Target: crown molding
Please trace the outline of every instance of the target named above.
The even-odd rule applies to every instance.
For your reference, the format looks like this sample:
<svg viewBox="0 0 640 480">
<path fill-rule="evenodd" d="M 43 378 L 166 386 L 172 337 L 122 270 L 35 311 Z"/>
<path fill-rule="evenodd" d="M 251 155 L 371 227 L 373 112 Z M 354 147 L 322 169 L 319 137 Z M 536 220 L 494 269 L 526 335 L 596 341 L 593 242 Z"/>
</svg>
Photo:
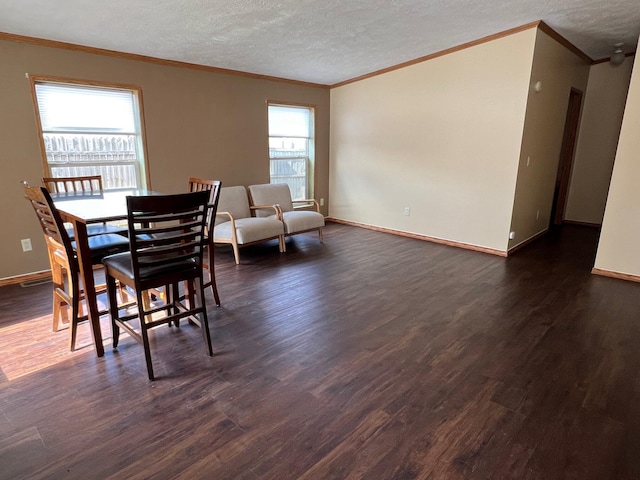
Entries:
<svg viewBox="0 0 640 480">
<path fill-rule="evenodd" d="M 494 34 L 431 54 L 393 66 L 389 67 L 331 85 L 331 88 L 335 88 L 393 71 L 440 57 L 482 44 L 489 42 L 534 28 L 538 28 L 590 65 L 594 63 L 592 59 L 542 21 L 540 20 Z"/>
<path fill-rule="evenodd" d="M 161 65 L 183 68 L 221 74 L 232 75 L 261 80 L 271 81 L 309 87 L 328 89 L 329 85 L 294 80 L 277 77 L 246 72 L 179 61 L 163 59 L 155 57 L 87 46 L 64 42 L 14 34 L 4 32 L 0 32 L 0 40 L 4 40 L 41 46 L 68 50 L 125 59 L 139 61 Z"/>
</svg>

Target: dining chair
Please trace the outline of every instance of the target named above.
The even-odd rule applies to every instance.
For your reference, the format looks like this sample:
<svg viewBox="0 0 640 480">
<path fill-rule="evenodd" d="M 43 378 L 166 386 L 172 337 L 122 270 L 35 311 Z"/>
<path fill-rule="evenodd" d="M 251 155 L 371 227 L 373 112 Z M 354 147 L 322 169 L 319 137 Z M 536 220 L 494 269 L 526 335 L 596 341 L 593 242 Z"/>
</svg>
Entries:
<svg viewBox="0 0 640 480">
<path fill-rule="evenodd" d="M 75 243 L 71 240 L 66 231 L 59 213 L 47 189 L 43 187 L 32 187 L 24 180 L 22 183 L 25 196 L 33 208 L 44 235 L 51 267 L 53 287 L 53 331 L 58 331 L 60 323 L 69 323 L 70 337 L 70 351 L 75 350 L 78 323 L 88 318 L 81 314 L 81 302 L 85 294 L 80 285 L 78 260 L 75 249 Z M 128 240 L 120 235 L 106 234 L 95 237 L 89 237 L 89 244 L 93 264 L 99 264 L 104 256 L 128 249 Z M 104 286 L 98 286 L 95 292 L 104 291 Z M 68 318 L 67 308 L 71 308 L 71 319 Z"/>
<path fill-rule="evenodd" d="M 121 327 L 143 346 L 149 380 L 155 380 L 149 344 L 149 330 L 163 324 L 179 326 L 180 319 L 187 318 L 201 328 L 209 357 L 213 355 L 204 295 L 203 274 L 203 251 L 205 247 L 205 233 L 210 192 L 204 190 L 180 194 L 127 197 L 128 225 L 130 252 L 109 256 L 103 260 L 106 270 L 106 277 L 113 333 L 113 347 L 117 349 Z M 136 295 L 137 310 L 132 313 L 128 310 L 121 313 L 116 299 L 116 280 L 133 289 Z M 157 302 L 146 302 L 144 291 L 168 286 L 164 300 Z M 182 282 L 186 284 L 188 303 L 182 302 L 178 289 Z M 138 323 L 138 332 L 133 326 Z"/>
<path fill-rule="evenodd" d="M 204 288 L 211 286 L 213 293 L 215 302 L 217 306 L 221 306 L 215 275 L 213 234 L 214 224 L 217 212 L 220 194 L 221 182 L 216 180 L 210 180 L 191 177 L 188 182 L 188 192 L 203 191 L 209 191 L 209 208 L 207 213 L 206 230 L 206 236 L 205 241 L 207 248 L 207 262 L 204 262 L 204 268 L 209 271 L 210 281 L 204 284 Z"/>
<path fill-rule="evenodd" d="M 102 179 L 101 175 L 90 175 L 86 176 L 60 177 L 43 177 L 42 182 L 49 192 L 61 196 L 71 196 L 80 195 L 84 196 L 97 195 L 101 195 L 104 193 Z M 126 228 L 104 222 L 105 223 L 91 224 L 87 226 L 87 232 L 88 236 L 93 236 L 107 234 L 118 234 L 122 235 L 126 234 Z M 74 237 L 74 232 L 71 226 L 64 227 L 72 240 Z"/>
</svg>

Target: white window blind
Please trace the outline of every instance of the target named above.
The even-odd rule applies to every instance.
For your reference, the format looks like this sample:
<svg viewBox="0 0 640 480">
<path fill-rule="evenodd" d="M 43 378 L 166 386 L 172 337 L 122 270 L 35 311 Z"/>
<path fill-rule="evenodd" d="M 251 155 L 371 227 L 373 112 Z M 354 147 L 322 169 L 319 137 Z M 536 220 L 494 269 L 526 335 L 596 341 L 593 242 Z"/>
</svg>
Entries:
<svg viewBox="0 0 640 480">
<path fill-rule="evenodd" d="M 289 106 L 269 105 L 269 137 L 310 137 L 310 129 L 311 109 L 304 107 L 293 107 Z"/>
<path fill-rule="evenodd" d="M 56 84 L 36 84 L 36 94 L 43 131 L 47 132 L 90 131 L 135 134 L 135 128 L 134 99 L 131 91 Z"/>
</svg>

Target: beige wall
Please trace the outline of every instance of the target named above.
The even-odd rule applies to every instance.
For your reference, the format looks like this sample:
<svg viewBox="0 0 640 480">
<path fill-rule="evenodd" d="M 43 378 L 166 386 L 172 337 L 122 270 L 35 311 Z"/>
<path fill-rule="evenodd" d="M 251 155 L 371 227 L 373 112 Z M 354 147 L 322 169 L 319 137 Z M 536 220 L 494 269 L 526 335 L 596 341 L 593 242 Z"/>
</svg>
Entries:
<svg viewBox="0 0 640 480">
<path fill-rule="evenodd" d="M 580 133 L 576 147 L 568 199 L 564 219 L 584 223 L 601 224 L 605 207 L 628 90 L 634 57 L 628 57 L 622 65 L 614 66 L 608 62 L 596 64 L 591 67 L 583 106 Z"/>
<path fill-rule="evenodd" d="M 536 28 L 515 34 L 391 72 L 333 89 L 331 93 L 331 119 L 330 216 L 345 220 L 410 232 L 482 247 L 506 251 L 534 46 Z M 410 216 L 403 216 L 405 206 L 411 209 Z"/>
<path fill-rule="evenodd" d="M 633 69 L 611 181 L 605 211 L 600 239 L 594 268 L 611 272 L 640 276 L 640 216 L 637 209 L 640 204 L 640 189 L 639 184 L 640 172 L 640 67 L 637 63 Z"/>
<path fill-rule="evenodd" d="M 535 51 L 528 91 L 529 95 L 518 168 L 518 177 L 515 193 L 511 231 L 515 232 L 515 238 L 509 241 L 509 249 L 546 230 L 549 225 L 558 166 L 561 149 L 569 97 L 572 87 L 584 92 L 586 88 L 589 72 L 589 65 L 573 53 L 543 32 L 538 30 L 535 45 Z M 534 91 L 534 85 L 541 81 L 542 88 L 540 92 Z"/>
<path fill-rule="evenodd" d="M 329 93 L 327 89 L 208 72 L 80 52 L 5 41 L 0 41 L 0 125 L 0 159 L 3 174 L 0 178 L 0 220 L 5 229 L 0 241 L 0 279 L 47 269 L 48 265 L 42 237 L 29 206 L 23 199 L 19 181 L 26 180 L 33 184 L 39 184 L 43 171 L 30 89 L 25 73 L 130 84 L 142 86 L 143 95 L 151 186 L 155 190 L 169 193 L 183 191 L 189 176 L 219 179 L 226 185 L 260 183 L 269 182 L 266 99 L 316 105 L 316 196 L 328 198 Z M 32 239 L 34 252 L 22 253 L 20 241 L 23 237 Z"/>
</svg>

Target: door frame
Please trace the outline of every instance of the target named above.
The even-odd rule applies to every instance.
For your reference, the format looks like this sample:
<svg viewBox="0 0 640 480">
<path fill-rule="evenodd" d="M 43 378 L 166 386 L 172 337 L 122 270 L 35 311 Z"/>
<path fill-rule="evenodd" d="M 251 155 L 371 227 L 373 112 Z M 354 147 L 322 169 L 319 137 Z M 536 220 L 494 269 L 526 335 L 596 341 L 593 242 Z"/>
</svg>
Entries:
<svg viewBox="0 0 640 480">
<path fill-rule="evenodd" d="M 557 173 L 551 216 L 551 226 L 558 226 L 563 223 L 574 157 L 583 97 L 584 95 L 582 91 L 571 87 L 569 95 L 563 138 Z"/>
</svg>

